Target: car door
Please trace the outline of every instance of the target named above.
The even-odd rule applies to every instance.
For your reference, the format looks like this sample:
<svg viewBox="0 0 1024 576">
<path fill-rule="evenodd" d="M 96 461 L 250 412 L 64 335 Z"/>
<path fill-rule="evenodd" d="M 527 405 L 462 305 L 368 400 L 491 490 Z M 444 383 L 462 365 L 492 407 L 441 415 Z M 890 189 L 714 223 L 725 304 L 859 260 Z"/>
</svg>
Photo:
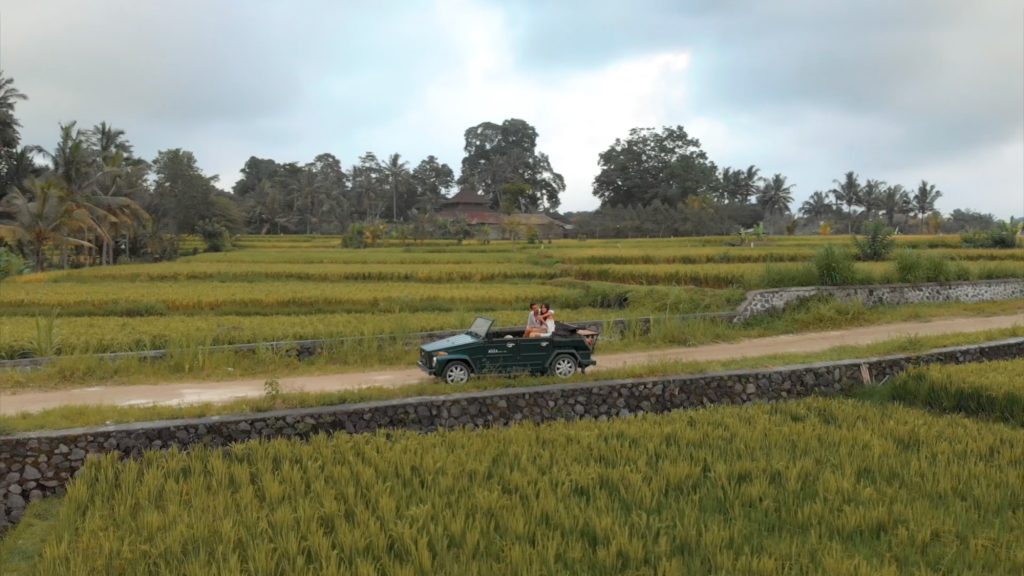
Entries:
<svg viewBox="0 0 1024 576">
<path fill-rule="evenodd" d="M 516 340 L 519 342 L 517 364 L 520 371 L 541 372 L 546 371 L 548 362 L 552 355 L 554 347 L 554 343 L 551 338 L 522 338 Z"/>
<path fill-rule="evenodd" d="M 479 344 L 479 368 L 481 372 L 490 373 L 498 373 L 508 371 L 508 366 L 513 362 L 512 358 L 517 354 L 517 339 L 488 339 Z"/>
</svg>

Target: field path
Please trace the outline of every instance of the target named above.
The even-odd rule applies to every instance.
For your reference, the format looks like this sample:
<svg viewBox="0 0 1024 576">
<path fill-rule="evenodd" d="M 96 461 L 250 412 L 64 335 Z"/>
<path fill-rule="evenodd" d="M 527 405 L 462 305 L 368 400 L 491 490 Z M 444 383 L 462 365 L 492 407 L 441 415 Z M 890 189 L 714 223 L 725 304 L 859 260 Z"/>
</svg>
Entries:
<svg viewBox="0 0 1024 576">
<path fill-rule="evenodd" d="M 975 332 L 1024 325 L 1024 314 L 1002 316 L 955 318 L 930 321 L 896 323 L 822 332 L 812 332 L 750 339 L 729 343 L 614 354 L 600 354 L 600 344 L 596 357 L 599 363 L 592 371 L 660 361 L 717 360 L 791 353 L 813 352 L 846 345 L 863 345 L 895 338 L 916 335 L 923 336 L 965 332 Z M 176 405 L 225 402 L 264 394 L 264 378 L 232 381 L 175 383 L 152 385 L 105 386 L 41 392 L 7 393 L 0 395 L 0 416 L 29 411 L 38 411 L 65 405 L 79 404 L 138 405 Z M 328 392 L 374 387 L 397 387 L 428 381 L 427 377 L 418 369 L 382 371 L 279 378 L 279 383 L 283 391 Z"/>
</svg>

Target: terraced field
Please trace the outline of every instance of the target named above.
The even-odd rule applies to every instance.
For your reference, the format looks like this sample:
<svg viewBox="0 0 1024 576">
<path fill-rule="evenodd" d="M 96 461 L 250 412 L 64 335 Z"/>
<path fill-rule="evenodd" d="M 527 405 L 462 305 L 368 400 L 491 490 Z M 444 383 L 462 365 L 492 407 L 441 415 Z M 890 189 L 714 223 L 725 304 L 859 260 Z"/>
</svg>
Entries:
<svg viewBox="0 0 1024 576">
<path fill-rule="evenodd" d="M 1024 572 L 1024 484 L 1019 464 L 1024 458 L 1024 431 L 1018 428 L 845 399 L 815 399 L 785 404 L 717 408 L 604 422 L 594 421 L 424 435 L 399 432 L 366 436 L 316 437 L 307 444 L 282 441 L 237 445 L 227 452 L 202 449 L 148 455 L 141 461 L 118 462 L 111 458 L 91 462 L 60 501 L 33 505 L 23 528 L 10 535 L 0 566 L 18 574 L 374 574 L 689 574 L 891 574 L 914 573 L 1009 574 Z"/>
<path fill-rule="evenodd" d="M 306 338 L 325 338 L 449 329 L 464 325 L 478 314 L 493 316 L 501 323 L 519 323 L 529 300 L 550 301 L 562 319 L 600 319 L 612 317 L 723 311 L 734 309 L 748 290 L 768 286 L 816 283 L 807 263 L 823 243 L 848 244 L 847 238 L 783 238 L 755 248 L 728 245 L 730 238 L 612 241 L 562 241 L 551 244 L 423 245 L 350 250 L 339 248 L 337 239 L 306 237 L 246 237 L 233 252 L 191 256 L 169 263 L 129 265 L 54 272 L 18 277 L 0 284 L 0 312 L 6 317 L 0 339 L 0 357 L 10 358 L 47 352 L 65 354 Z M 986 250 L 954 248 L 957 239 L 917 237 L 902 240 L 909 247 L 956 260 L 970 278 L 1024 276 L 1024 250 Z M 893 264 L 885 262 L 856 265 L 861 283 L 894 281 Z M 40 319 L 54 316 L 50 350 L 41 345 Z M 627 311 L 614 308 L 625 295 L 630 299 Z"/>
<path fill-rule="evenodd" d="M 173 262 L 98 267 L 13 277 L 0 283 L 0 359 L 53 356 L 65 358 L 50 374 L 0 373 L 0 388 L 17 388 L 57 382 L 87 384 L 94 381 L 147 380 L 204 373 L 203 378 L 227 378 L 241 366 L 232 356 L 212 361 L 202 351 L 204 346 L 303 339 L 333 339 L 345 344 L 322 361 L 339 367 L 411 364 L 408 338 L 382 341 L 377 337 L 466 327 L 476 315 L 487 315 L 505 326 L 523 323 L 529 301 L 550 302 L 562 321 L 658 316 L 656 343 L 666 346 L 742 337 L 724 325 L 674 325 L 670 319 L 682 314 L 733 311 L 750 289 L 818 284 L 811 260 L 824 244 L 850 248 L 847 237 L 785 237 L 739 247 L 728 237 L 610 241 L 560 241 L 549 244 L 499 242 L 457 245 L 441 242 L 408 245 L 392 244 L 360 250 L 342 249 L 338 237 L 292 237 L 241 237 L 231 252 L 188 255 Z M 948 262 L 947 279 L 1024 277 L 1024 250 L 961 249 L 957 237 L 902 237 L 898 249 Z M 177 368 L 166 363 L 158 375 L 150 365 L 115 369 L 84 359 L 83 354 L 148 350 L 171 348 L 182 361 Z M 854 283 L 897 282 L 896 264 L 891 262 L 856 263 Z M 863 322 L 863 310 L 825 306 L 809 315 L 819 317 L 813 327 Z M 268 372 L 291 371 L 286 360 L 261 359 Z M 749 336 L 787 332 L 801 326 L 778 326 Z M 604 351 L 620 345 L 605 337 Z"/>
</svg>

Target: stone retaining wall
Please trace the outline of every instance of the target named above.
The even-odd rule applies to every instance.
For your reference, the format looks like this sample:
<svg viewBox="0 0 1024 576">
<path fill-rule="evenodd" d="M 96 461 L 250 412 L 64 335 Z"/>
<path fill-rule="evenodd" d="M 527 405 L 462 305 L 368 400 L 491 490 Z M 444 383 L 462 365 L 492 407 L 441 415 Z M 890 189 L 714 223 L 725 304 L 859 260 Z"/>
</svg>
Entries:
<svg viewBox="0 0 1024 576">
<path fill-rule="evenodd" d="M 803 287 L 752 291 L 739 307 L 733 321 L 738 324 L 753 316 L 773 310 L 780 310 L 800 300 L 819 295 L 828 295 L 843 301 L 860 301 L 866 306 L 948 302 L 957 301 L 970 303 L 1024 298 L 1024 279 L 1003 279 L 997 280 L 943 283 L 875 285 L 831 287 Z"/>
<path fill-rule="evenodd" d="M 770 370 L 746 370 L 686 376 L 675 376 L 517 388 L 243 415 L 31 433 L 0 437 L 0 531 L 20 518 L 28 501 L 63 492 L 65 485 L 89 458 L 114 451 L 125 457 L 138 457 L 145 451 L 201 444 L 219 446 L 260 438 L 289 437 L 299 438 L 322 432 L 364 433 L 387 428 L 399 428 L 428 432 L 443 428 L 504 426 L 522 421 L 540 422 L 592 418 L 600 420 L 640 413 L 653 413 L 712 405 L 778 401 L 818 394 L 835 394 L 867 379 L 877 382 L 915 365 L 934 363 L 961 363 L 1024 357 L 1024 337 L 996 342 L 936 350 L 927 353 L 784 367 Z"/>
</svg>

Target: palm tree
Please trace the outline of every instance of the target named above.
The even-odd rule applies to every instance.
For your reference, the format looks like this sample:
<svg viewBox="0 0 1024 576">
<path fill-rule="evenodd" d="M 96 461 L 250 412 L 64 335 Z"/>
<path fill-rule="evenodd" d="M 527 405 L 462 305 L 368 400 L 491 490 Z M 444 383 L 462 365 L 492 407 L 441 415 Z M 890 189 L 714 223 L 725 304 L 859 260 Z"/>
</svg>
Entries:
<svg viewBox="0 0 1024 576">
<path fill-rule="evenodd" d="M 16 102 L 28 100 L 26 96 L 14 87 L 13 79 L 5 76 L 2 70 L 0 70 L 0 147 L 4 152 L 17 149 L 20 139 L 19 132 L 20 124 L 14 114 Z"/>
<path fill-rule="evenodd" d="M 750 202 L 750 198 L 756 198 L 760 191 L 758 183 L 764 180 L 760 176 L 760 169 L 753 165 L 750 165 L 743 171 L 738 179 L 738 196 L 740 201 L 745 204 Z"/>
<path fill-rule="evenodd" d="M 826 193 L 820 191 L 816 191 L 801 205 L 800 212 L 807 220 L 819 221 L 827 217 L 833 211 L 833 207 Z"/>
<path fill-rule="evenodd" d="M 934 209 L 935 202 L 942 196 L 942 192 L 936 189 L 935 185 L 931 184 L 924 180 L 922 180 L 917 189 L 912 199 L 913 204 L 919 217 L 920 228 L 922 232 L 925 230 L 925 216 L 935 210 Z"/>
<path fill-rule="evenodd" d="M 392 222 L 397 222 L 397 199 L 399 191 L 408 181 L 410 174 L 407 162 L 401 160 L 400 153 L 391 154 L 383 168 L 384 176 L 391 191 L 393 204 L 393 215 Z"/>
<path fill-rule="evenodd" d="M 882 195 L 881 208 L 885 214 L 887 223 L 891 227 L 894 225 L 895 217 L 900 214 L 906 214 L 910 212 L 912 208 L 911 201 L 909 195 L 904 189 L 902 185 L 897 184 L 886 188 Z"/>
<path fill-rule="evenodd" d="M 859 201 L 859 205 L 864 209 L 866 220 L 869 221 L 874 219 L 876 213 L 882 209 L 882 198 L 886 183 L 876 179 L 867 179 L 861 190 Z"/>
<path fill-rule="evenodd" d="M 31 177 L 39 177 L 44 170 L 35 164 L 33 157 L 34 151 L 32 147 L 26 146 L 16 151 L 10 151 L 2 160 L 5 164 L 0 185 L 0 197 L 1 199 L 10 187 L 14 187 L 26 192 L 24 184 Z"/>
<path fill-rule="evenodd" d="M 129 231 L 149 222 L 149 215 L 130 195 L 136 191 L 125 185 L 130 170 L 142 168 L 143 162 L 130 158 L 131 146 L 124 137 L 124 131 L 112 127 L 103 122 L 90 131 L 78 130 L 75 122 L 61 124 L 58 144 L 52 152 L 36 146 L 35 150 L 51 160 L 53 174 L 61 180 L 69 202 L 88 213 L 97 227 L 84 231 L 83 245 L 93 246 L 88 235 L 94 231 L 102 244 L 100 264 L 112 264 L 114 259 L 113 239 L 122 231 Z M 142 178 L 134 178 L 136 186 Z"/>
<path fill-rule="evenodd" d="M 0 235 L 11 244 L 22 242 L 29 246 L 31 259 L 37 271 L 44 271 L 46 263 L 46 248 L 55 245 L 60 246 L 63 252 L 67 245 L 94 247 L 86 241 L 77 239 L 75 235 L 100 230 L 87 210 L 76 206 L 70 200 L 62 182 L 55 177 L 42 180 L 33 179 L 25 184 L 31 198 L 17 189 L 6 196 L 0 204 Z"/>
<path fill-rule="evenodd" d="M 861 194 L 861 186 L 858 180 L 857 173 L 850 171 L 844 175 L 843 181 L 834 180 L 836 187 L 829 191 L 836 199 L 837 203 L 841 203 L 847 205 L 848 225 L 848 233 L 852 233 L 853 213 L 853 206 L 859 205 Z"/>
<path fill-rule="evenodd" d="M 779 173 L 775 173 L 769 180 L 766 180 L 758 195 L 758 202 L 764 211 L 766 220 L 773 214 L 783 215 L 790 212 L 789 206 L 793 200 L 792 193 L 793 185 L 786 184 L 786 177 Z"/>
<path fill-rule="evenodd" d="M 310 235 L 315 224 L 320 227 L 320 215 L 324 211 L 325 199 L 321 189 L 318 185 L 317 177 L 311 164 L 307 164 L 296 174 L 295 178 L 290 180 L 290 188 L 291 196 L 295 198 L 295 207 L 297 214 L 305 222 L 305 234 Z"/>
</svg>

